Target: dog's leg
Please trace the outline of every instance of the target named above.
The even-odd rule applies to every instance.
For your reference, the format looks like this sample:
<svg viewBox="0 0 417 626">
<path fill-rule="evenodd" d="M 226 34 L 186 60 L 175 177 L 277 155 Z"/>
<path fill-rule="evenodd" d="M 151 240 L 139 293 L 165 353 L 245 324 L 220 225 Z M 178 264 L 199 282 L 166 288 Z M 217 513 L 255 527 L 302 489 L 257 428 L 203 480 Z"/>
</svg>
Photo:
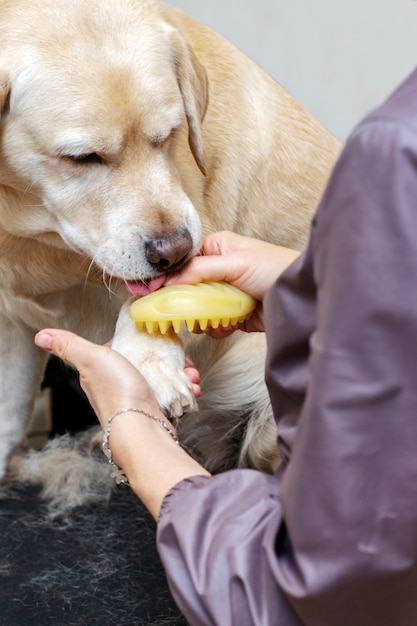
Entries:
<svg viewBox="0 0 417 626">
<path fill-rule="evenodd" d="M 245 333 L 238 331 L 226 339 L 216 340 L 204 335 L 196 335 L 188 334 L 185 341 L 186 352 L 192 357 L 201 374 L 201 395 L 198 413 L 189 412 L 179 421 L 178 430 L 179 437 L 185 448 L 209 470 L 214 473 L 238 467 L 248 467 L 267 472 L 274 472 L 280 461 L 277 440 L 277 431 L 264 378 L 264 372 L 266 353 L 265 333 Z"/>
<path fill-rule="evenodd" d="M 196 409 L 196 402 L 192 390 L 190 381 L 184 372 L 185 362 L 184 350 L 181 341 L 173 331 L 163 335 L 158 332 L 150 335 L 143 331 L 139 331 L 130 317 L 129 310 L 132 301 L 128 301 L 122 308 L 117 322 L 115 334 L 112 344 L 113 349 L 125 356 L 143 375 L 153 390 L 159 404 L 166 414 L 173 417 L 180 417 L 186 409 Z"/>
<path fill-rule="evenodd" d="M 41 350 L 36 347 L 33 341 L 34 331 L 25 326 L 0 314 L 0 479 L 4 476 L 9 456 L 13 449 L 23 438 L 26 425 L 32 411 L 35 398 L 40 386 L 42 375 L 47 357 Z"/>
</svg>

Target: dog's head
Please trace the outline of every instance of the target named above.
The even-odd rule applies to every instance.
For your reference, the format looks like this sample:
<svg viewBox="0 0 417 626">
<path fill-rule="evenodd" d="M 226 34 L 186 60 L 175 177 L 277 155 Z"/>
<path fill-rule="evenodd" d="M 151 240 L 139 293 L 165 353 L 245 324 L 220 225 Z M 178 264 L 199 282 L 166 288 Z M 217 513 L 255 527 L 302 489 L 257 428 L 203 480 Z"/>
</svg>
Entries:
<svg viewBox="0 0 417 626">
<path fill-rule="evenodd" d="M 0 36 L 2 43 L 0 54 L 0 225 L 11 233 L 28 237 L 46 237 L 56 232 L 65 246 L 89 256 L 108 273 L 129 281 L 150 279 L 178 266 L 197 251 L 200 243 L 200 222 L 196 210 L 182 188 L 177 167 L 178 151 L 188 141 L 199 175 L 205 174 L 201 127 L 207 103 L 207 81 L 205 73 L 179 29 L 165 21 L 158 13 L 159 4 L 146 0 L 17 0 L 0 8 Z"/>
</svg>

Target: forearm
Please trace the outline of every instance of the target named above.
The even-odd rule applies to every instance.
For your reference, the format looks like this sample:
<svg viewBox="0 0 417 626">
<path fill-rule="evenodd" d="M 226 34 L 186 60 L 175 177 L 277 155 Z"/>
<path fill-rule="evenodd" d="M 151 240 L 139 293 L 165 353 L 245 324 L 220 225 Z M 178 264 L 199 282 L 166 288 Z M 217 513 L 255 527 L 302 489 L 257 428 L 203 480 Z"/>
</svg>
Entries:
<svg viewBox="0 0 417 626">
<path fill-rule="evenodd" d="M 295 616 L 277 581 L 277 560 L 275 554 L 276 534 L 282 522 L 279 494 L 280 482 L 276 477 L 253 470 L 240 469 L 221 473 L 210 478 L 198 477 L 180 483 L 170 491 L 163 504 L 157 530 L 157 546 L 175 600 L 189 623 L 195 625 L 211 624 L 218 626 L 273 624 L 291 626 L 299 626 L 300 622 Z"/>
<path fill-rule="evenodd" d="M 187 454 L 169 435 L 162 425 L 150 417 L 134 411 L 124 411 L 129 407 L 146 412 L 170 426 L 169 422 L 159 408 L 154 396 L 146 382 L 133 365 L 116 352 L 107 347 L 95 345 L 71 333 L 55 329 L 47 329 L 38 333 L 35 340 L 39 347 L 73 364 L 79 371 L 81 386 L 87 395 L 103 429 L 107 427 L 109 420 L 112 415 L 107 444 L 110 450 L 113 461 L 123 469 L 133 489 L 157 520 L 162 501 L 170 489 L 178 482 L 187 477 L 197 475 L 209 475 L 206 471 Z"/>
<path fill-rule="evenodd" d="M 175 442 L 161 424 L 144 415 L 133 412 L 128 412 L 116 417 L 112 423 L 109 441 L 113 459 L 124 471 L 129 481 L 130 486 L 148 509 L 153 517 L 157 521 L 163 499 L 175 484 L 188 477 L 200 475 L 209 476 L 208 472 L 188 455 L 182 447 Z M 159 417 L 169 424 L 161 412 L 154 416 Z"/>
</svg>

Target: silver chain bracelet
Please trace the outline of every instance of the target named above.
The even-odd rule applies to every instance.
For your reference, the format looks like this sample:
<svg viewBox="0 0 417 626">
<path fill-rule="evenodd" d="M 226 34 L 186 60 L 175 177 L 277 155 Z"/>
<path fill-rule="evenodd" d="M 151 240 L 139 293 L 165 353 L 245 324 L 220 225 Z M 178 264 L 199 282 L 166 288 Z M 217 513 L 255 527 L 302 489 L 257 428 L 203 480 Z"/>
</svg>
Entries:
<svg viewBox="0 0 417 626">
<path fill-rule="evenodd" d="M 119 468 L 112 458 L 112 453 L 108 444 L 112 422 L 114 418 L 124 413 L 133 412 L 141 414 L 159 423 L 166 431 L 177 445 L 181 445 L 175 432 L 164 420 L 149 413 L 141 409 L 135 408 L 123 408 L 112 414 L 108 420 L 103 435 L 102 450 L 112 468 L 109 476 L 115 480 L 117 484 L 123 484 L 130 485 L 127 477 L 123 470 Z"/>
</svg>

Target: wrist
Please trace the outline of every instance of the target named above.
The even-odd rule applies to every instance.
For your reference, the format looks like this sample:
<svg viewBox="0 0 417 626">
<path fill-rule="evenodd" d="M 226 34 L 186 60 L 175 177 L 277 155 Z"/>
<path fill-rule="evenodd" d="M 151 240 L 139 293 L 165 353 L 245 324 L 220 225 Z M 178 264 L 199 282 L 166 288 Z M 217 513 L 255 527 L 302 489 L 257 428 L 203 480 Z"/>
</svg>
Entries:
<svg viewBox="0 0 417 626">
<path fill-rule="evenodd" d="M 114 420 L 125 416 L 130 413 L 142 416 L 158 424 L 172 440 L 176 445 L 180 445 L 173 425 L 161 416 L 159 415 L 159 411 L 156 412 L 156 415 L 140 408 L 134 407 L 127 407 L 118 410 L 111 414 L 103 430 L 103 439 L 102 446 L 103 452 L 109 461 L 112 468 L 110 476 L 115 479 L 118 484 L 123 483 L 128 484 L 128 478 L 122 469 L 117 465 L 110 447 L 110 435 Z M 129 435 L 132 425 L 127 424 L 125 430 L 119 433 Z M 125 441 L 129 443 L 129 436 Z M 123 437 L 120 442 L 123 443 Z"/>
<path fill-rule="evenodd" d="M 111 458 L 121 469 L 131 487 L 156 519 L 163 499 L 168 492 L 176 483 L 185 478 L 195 475 L 210 474 L 188 455 L 176 442 L 176 434 L 170 423 L 159 410 L 158 416 L 150 416 L 141 410 L 123 410 L 121 414 L 118 410 L 112 418 L 108 435 L 108 442 L 111 452 Z M 120 479 L 121 475 L 114 466 L 111 473 L 115 479 Z"/>
</svg>

